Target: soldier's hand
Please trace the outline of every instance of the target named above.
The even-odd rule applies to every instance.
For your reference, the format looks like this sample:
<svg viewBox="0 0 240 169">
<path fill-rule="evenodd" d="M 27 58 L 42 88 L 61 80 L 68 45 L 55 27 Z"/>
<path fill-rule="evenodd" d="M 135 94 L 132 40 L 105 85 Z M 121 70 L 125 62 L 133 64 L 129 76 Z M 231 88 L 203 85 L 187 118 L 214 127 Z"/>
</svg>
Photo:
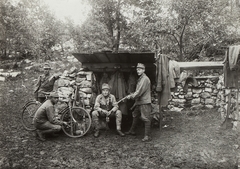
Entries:
<svg viewBox="0 0 240 169">
<path fill-rule="evenodd" d="M 125 98 L 130 99 L 131 99 L 131 95 L 129 95 Z"/>
<path fill-rule="evenodd" d="M 111 109 L 110 111 L 108 111 L 106 115 L 108 116 L 112 113 Z"/>
<path fill-rule="evenodd" d="M 102 110 L 102 111 L 106 116 L 108 113 L 108 111 L 106 110 Z"/>
</svg>

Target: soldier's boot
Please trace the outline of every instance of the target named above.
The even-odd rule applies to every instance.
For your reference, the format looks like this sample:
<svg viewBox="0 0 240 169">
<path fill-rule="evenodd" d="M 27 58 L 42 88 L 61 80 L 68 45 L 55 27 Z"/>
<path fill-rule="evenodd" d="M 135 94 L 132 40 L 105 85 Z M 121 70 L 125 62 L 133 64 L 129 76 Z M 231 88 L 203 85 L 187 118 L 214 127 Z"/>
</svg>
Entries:
<svg viewBox="0 0 240 169">
<path fill-rule="evenodd" d="M 41 141 L 46 141 L 45 137 L 42 132 L 43 131 L 37 130 L 36 130 L 36 138 Z"/>
<path fill-rule="evenodd" d="M 116 122 L 117 134 L 121 136 L 122 137 L 126 136 L 125 135 L 121 130 L 121 126 L 122 116 L 121 111 L 117 110 L 116 113 Z"/>
<path fill-rule="evenodd" d="M 149 136 L 151 123 L 150 121 L 145 121 L 145 134 L 143 139 L 142 140 L 143 142 L 150 141 L 151 140 Z"/>
<path fill-rule="evenodd" d="M 100 125 L 98 116 L 99 116 L 98 112 L 97 111 L 93 111 L 92 114 L 92 118 L 95 129 L 94 133 L 94 137 L 99 137 L 100 133 L 100 130 L 99 132 L 100 128 Z"/>
<path fill-rule="evenodd" d="M 99 121 L 96 121 L 94 122 L 95 126 L 94 136 L 95 138 L 99 137 L 100 133 L 100 126 Z"/>
<path fill-rule="evenodd" d="M 136 135 L 136 134 L 135 130 L 137 125 L 138 119 L 137 117 L 133 117 L 133 121 L 131 127 L 129 131 L 124 134 L 129 135 Z"/>
</svg>

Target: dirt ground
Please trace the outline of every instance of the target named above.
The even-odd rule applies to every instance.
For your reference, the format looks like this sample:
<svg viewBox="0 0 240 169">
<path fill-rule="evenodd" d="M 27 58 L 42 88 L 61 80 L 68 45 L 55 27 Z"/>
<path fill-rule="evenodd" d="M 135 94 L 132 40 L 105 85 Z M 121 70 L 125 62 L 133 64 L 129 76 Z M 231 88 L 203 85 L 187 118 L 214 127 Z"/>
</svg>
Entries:
<svg viewBox="0 0 240 169">
<path fill-rule="evenodd" d="M 38 75 L 34 72 L 28 72 L 31 76 L 21 76 L 14 79 L 10 79 L 5 82 L 0 82 L 0 168 L 19 168 L 30 169 L 37 168 L 41 169 L 56 168 L 112 169 L 150 169 L 198 169 L 202 168 L 217 169 L 230 169 L 237 168 L 237 158 L 239 151 L 240 142 L 238 138 L 238 132 L 230 129 L 224 130 L 219 128 L 222 121 L 216 110 L 184 111 L 180 113 L 174 112 L 167 112 L 164 127 L 161 132 L 156 128 L 152 128 L 151 132 L 153 141 L 144 143 L 141 140 L 144 130 L 143 126 L 139 125 L 138 130 L 138 136 L 119 137 L 114 130 L 102 131 L 99 138 L 93 138 L 92 132 L 81 138 L 68 138 L 64 133 L 60 133 L 59 137 L 49 137 L 46 142 L 41 142 L 35 139 L 34 133 L 24 130 L 20 121 L 20 115 L 21 109 L 25 102 L 32 98 L 32 91 L 31 87 L 34 83 L 34 79 Z"/>
</svg>

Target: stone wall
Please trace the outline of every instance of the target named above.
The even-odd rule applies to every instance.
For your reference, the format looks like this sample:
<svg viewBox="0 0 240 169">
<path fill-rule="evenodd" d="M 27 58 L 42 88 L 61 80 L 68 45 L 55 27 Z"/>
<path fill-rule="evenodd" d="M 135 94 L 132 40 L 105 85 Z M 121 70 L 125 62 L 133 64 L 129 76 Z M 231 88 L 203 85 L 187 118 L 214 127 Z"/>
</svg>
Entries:
<svg viewBox="0 0 240 169">
<path fill-rule="evenodd" d="M 224 122 L 227 114 L 228 100 L 229 102 L 228 95 L 231 91 L 231 97 L 230 95 L 231 102 L 229 110 L 230 110 L 230 114 L 229 118 L 232 119 L 233 126 L 233 130 L 240 130 L 240 115 L 239 111 L 240 109 L 240 105 L 239 108 L 238 112 L 237 110 L 237 103 L 240 103 L 240 94 L 237 98 L 237 89 L 229 89 L 225 88 L 224 83 L 224 79 L 223 75 L 219 75 L 221 76 L 209 76 L 209 78 L 205 78 L 201 77 L 197 78 L 198 82 L 198 86 L 196 87 L 189 85 L 188 88 L 187 92 L 183 92 L 183 85 L 179 84 L 176 91 L 171 93 L 172 94 L 172 98 L 169 102 L 168 108 L 171 110 L 176 111 L 180 111 L 184 108 L 189 108 L 193 110 L 206 109 L 210 109 L 217 108 L 217 109 L 221 116 L 221 118 Z"/>
<path fill-rule="evenodd" d="M 224 94 L 223 93 L 223 76 L 207 76 L 203 77 L 196 77 L 196 78 L 198 82 L 198 86 L 195 87 L 190 84 L 188 86 L 188 90 L 184 92 L 182 83 L 178 84 L 177 89 L 173 92 L 171 92 L 172 98 L 169 102 L 168 108 L 174 110 L 180 110 L 183 108 L 189 108 L 194 110 L 206 108 L 211 109 L 219 106 L 219 101 Z"/>
</svg>

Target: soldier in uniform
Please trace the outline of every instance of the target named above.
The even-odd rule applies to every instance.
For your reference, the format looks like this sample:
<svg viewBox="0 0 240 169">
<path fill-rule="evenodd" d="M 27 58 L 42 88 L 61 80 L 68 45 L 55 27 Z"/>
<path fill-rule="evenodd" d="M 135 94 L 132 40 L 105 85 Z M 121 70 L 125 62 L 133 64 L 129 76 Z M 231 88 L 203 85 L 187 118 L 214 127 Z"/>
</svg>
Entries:
<svg viewBox="0 0 240 169">
<path fill-rule="evenodd" d="M 144 121 L 145 127 L 145 134 L 143 139 L 142 140 L 143 142 L 151 140 L 150 139 L 149 135 L 151 122 L 150 116 L 151 112 L 151 84 L 150 79 L 146 76 L 145 71 L 145 65 L 141 63 L 138 63 L 137 66 L 136 70 L 139 77 L 137 83 L 136 89 L 135 92 L 127 96 L 128 99 L 134 99 L 135 101 L 133 108 L 134 107 L 135 107 L 133 113 L 132 112 L 133 120 L 132 125 L 129 131 L 124 134 L 130 135 L 134 135 L 136 134 L 135 131 L 137 123 L 139 116 Z"/>
<path fill-rule="evenodd" d="M 102 92 L 101 94 L 97 96 L 94 107 L 94 111 L 92 113 L 92 118 L 95 125 L 95 130 L 94 137 L 99 137 L 99 131 L 100 127 L 99 120 L 100 117 L 106 117 L 107 120 L 110 117 L 115 117 L 116 119 L 116 124 L 117 134 L 123 137 L 125 135 L 121 130 L 122 114 L 120 110 L 117 109 L 119 108 L 114 95 L 110 94 L 110 88 L 108 84 L 104 83 L 102 86 Z"/>
<path fill-rule="evenodd" d="M 58 94 L 54 92 L 51 92 L 48 99 L 39 107 L 35 114 L 34 119 L 33 117 L 33 122 L 37 130 L 36 131 L 36 135 L 37 139 L 42 140 L 40 141 L 45 141 L 45 134 L 53 134 L 61 130 L 61 125 L 67 125 L 67 122 L 65 122 L 58 120 L 55 112 L 54 105 L 58 102 L 58 98 L 59 98 Z"/>
<path fill-rule="evenodd" d="M 53 91 L 55 81 L 59 78 L 60 74 L 57 74 L 50 76 L 50 72 L 51 68 L 48 64 L 45 64 L 43 68 L 44 70 L 44 74 L 39 76 L 37 83 L 35 85 L 35 90 L 34 92 L 36 100 L 42 103 L 43 103 L 45 99 L 46 99 L 45 94 Z"/>
</svg>

